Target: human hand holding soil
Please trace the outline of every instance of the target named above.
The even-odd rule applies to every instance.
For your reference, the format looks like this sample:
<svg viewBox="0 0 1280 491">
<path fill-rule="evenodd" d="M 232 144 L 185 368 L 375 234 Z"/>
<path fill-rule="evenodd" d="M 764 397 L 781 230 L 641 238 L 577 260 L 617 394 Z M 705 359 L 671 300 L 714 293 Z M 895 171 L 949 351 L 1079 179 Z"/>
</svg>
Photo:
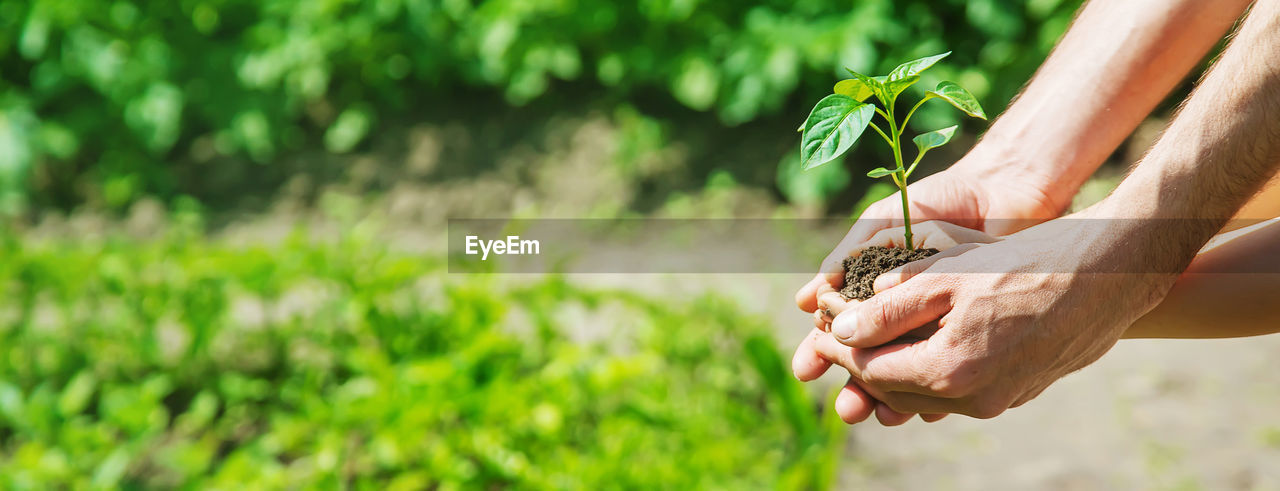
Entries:
<svg viewBox="0 0 1280 491">
<path fill-rule="evenodd" d="M 990 144 L 979 144 L 963 159 L 949 169 L 924 178 L 908 187 L 911 191 L 911 215 L 915 221 L 946 220 L 957 226 L 994 235 L 1003 235 L 1057 217 L 1062 207 L 1049 197 L 1043 187 L 1019 172 L 1010 170 L 985 173 L 978 170 L 991 166 L 1002 169 L 1016 169 L 1008 161 L 1010 157 Z M 819 289 L 826 285 L 839 290 L 844 286 L 844 260 L 862 247 L 870 245 L 890 245 L 885 237 L 875 237 L 882 231 L 894 228 L 901 237 L 902 209 L 900 200 L 894 195 L 876 202 L 867 208 L 845 236 L 824 260 L 817 275 L 796 292 L 796 303 L 803 311 L 813 313 L 817 307 Z"/>
<path fill-rule="evenodd" d="M 1280 108 L 1275 59 L 1280 59 L 1280 2 L 1256 2 L 1234 40 L 1158 143 L 1107 201 L 1110 207 L 1094 218 L 1119 220 L 1105 230 L 1032 228 L 996 244 L 957 247 L 874 280 L 878 294 L 864 303 L 833 303 L 844 276 L 838 267 L 851 249 L 892 224 L 902 205 L 886 200 L 873 205 L 824 263 L 822 272 L 796 294 L 797 305 L 811 313 L 819 307 L 819 293 L 835 316 L 833 335 L 816 328 L 798 350 L 793 367 L 801 381 L 816 378 L 835 360 L 854 376 L 836 407 L 847 422 L 864 420 L 873 410 L 886 425 L 905 422 L 913 410 L 931 414 L 954 412 L 987 418 L 1029 400 L 1057 378 L 1100 357 L 1132 322 L 1159 302 L 1196 252 L 1276 169 L 1280 156 L 1274 115 Z M 910 209 L 915 219 L 950 219 L 954 223 L 1000 235 L 1031 225 L 1033 221 L 1012 222 L 1008 231 L 991 228 L 992 218 L 1052 219 L 1093 171 L 1226 32 L 1251 3 L 1246 0 L 1214 1 L 1088 3 L 1025 90 L 984 136 L 979 146 L 988 158 L 968 156 L 950 170 L 911 185 Z M 1159 335 L 1167 317 L 1221 320 L 1222 309 L 1170 309 L 1151 311 L 1152 327 L 1140 335 Z M 1268 312 L 1256 296 L 1228 295 L 1221 303 L 1257 314 Z M 937 320 L 941 328 L 926 340 L 880 345 Z M 1255 255 L 1272 235 L 1256 231 L 1229 251 Z M 1212 279 L 1186 284 L 1185 294 L 1234 288 L 1236 283 Z M 1225 253 L 1204 257 L 1201 264 L 1254 264 Z M 1063 94 L 1074 94 L 1088 86 L 1089 105 Z M 1241 325 L 1231 333 L 1261 333 L 1257 326 Z M 1208 335 L 1198 327 L 1177 335 Z M 820 314 L 814 321 L 825 328 L 828 323 Z M 1008 200 L 1008 208 L 986 200 Z"/>
<path fill-rule="evenodd" d="M 830 323 L 833 318 L 857 305 L 861 301 L 838 292 L 832 285 L 823 283 L 817 293 L 817 308 L 814 313 L 815 328 L 798 347 L 793 358 L 793 370 L 798 378 L 804 381 L 812 380 L 826 372 L 832 362 L 840 362 L 838 358 L 824 358 L 815 349 L 815 343 L 830 339 Z M 874 412 L 881 423 L 887 426 L 899 425 L 909 420 L 915 414 L 898 412 L 879 402 L 872 394 L 878 393 L 875 388 L 868 387 L 855 378 L 851 378 L 836 398 L 835 409 L 844 422 L 851 424 L 865 420 Z M 961 245 L 993 242 L 999 239 L 978 231 L 939 221 L 929 221 L 915 225 L 919 246 L 950 255 L 972 247 L 956 248 Z M 904 231 L 902 226 L 879 231 L 865 242 L 858 244 L 849 259 L 858 258 L 863 250 L 904 251 Z M 890 277 L 903 271 L 903 266 L 873 271 L 864 271 L 866 288 L 879 276 Z M 926 338 L 936 326 L 926 326 L 907 335 Z M 945 414 L 923 414 L 921 419 L 931 422 L 941 419 Z"/>
<path fill-rule="evenodd" d="M 1280 28 L 1280 2 L 1256 2 L 1232 42 L 1152 150 L 1105 200 L 1073 217 L 1085 220 L 1055 220 L 1012 235 L 1005 240 L 946 257 L 940 254 L 924 260 L 926 269 L 915 275 L 900 275 L 898 283 L 835 317 L 829 337 L 819 336 L 813 346 L 824 359 L 838 359 L 871 395 L 898 412 L 957 413 L 986 419 L 1029 401 L 1055 381 L 1101 357 L 1134 322 L 1158 306 L 1199 250 L 1280 169 L 1280 141 L 1274 138 L 1279 123 L 1273 116 L 1280 108 Z M 905 344 L 885 344 L 912 330 L 936 320 L 940 328 L 927 339 Z"/>
<path fill-rule="evenodd" d="M 959 246 L 876 280 L 879 294 L 838 314 L 831 323 L 831 336 L 817 336 L 811 346 L 823 360 L 834 360 L 850 371 L 866 394 L 899 413 L 957 413 L 985 419 L 1032 399 L 1055 380 L 1097 359 L 1115 343 L 1128 325 L 1154 306 L 1178 275 L 1169 273 L 1131 274 L 1083 273 L 1087 271 L 1138 271 L 1145 267 L 1122 263 L 1146 259 L 1098 251 L 1116 250 L 1117 236 L 1087 224 L 1078 226 L 1034 227 L 995 244 Z M 902 342 L 899 338 L 923 327 L 936 331 Z"/>
</svg>

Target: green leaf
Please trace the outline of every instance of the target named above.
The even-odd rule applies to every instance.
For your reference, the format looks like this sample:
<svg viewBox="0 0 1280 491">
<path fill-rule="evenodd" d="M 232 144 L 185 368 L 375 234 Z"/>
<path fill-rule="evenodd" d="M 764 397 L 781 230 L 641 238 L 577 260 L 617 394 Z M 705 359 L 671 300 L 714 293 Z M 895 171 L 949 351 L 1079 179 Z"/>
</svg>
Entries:
<svg viewBox="0 0 1280 491">
<path fill-rule="evenodd" d="M 929 150 L 946 144 L 953 136 L 958 126 L 952 126 L 946 128 L 918 135 L 912 139 L 921 154 L 925 153 Z"/>
<path fill-rule="evenodd" d="M 898 66 L 889 74 L 888 78 L 890 81 L 899 80 L 919 74 L 950 54 L 949 50 L 948 52 L 922 58 L 904 63 Z"/>
<path fill-rule="evenodd" d="M 842 155 L 864 131 L 874 114 L 874 106 L 859 102 L 848 96 L 833 93 L 819 101 L 815 106 L 806 122 L 801 144 L 803 168 L 807 170 L 830 161 Z"/>
<path fill-rule="evenodd" d="M 834 85 L 833 91 L 834 93 L 848 96 L 860 102 L 875 94 L 874 89 L 863 81 L 855 78 L 843 80 Z"/>
<path fill-rule="evenodd" d="M 97 382 L 92 372 L 83 370 L 72 378 L 64 389 L 59 399 L 59 410 L 62 416 L 69 417 L 80 413 L 85 408 L 94 392 Z"/>
<path fill-rule="evenodd" d="M 867 174 L 867 176 L 873 178 L 878 178 L 890 175 L 896 171 L 886 169 L 882 167 L 871 170 Z"/>
<path fill-rule="evenodd" d="M 900 94 L 913 84 L 919 81 L 920 77 L 917 75 L 913 75 L 902 79 L 894 80 L 890 80 L 883 85 L 885 91 L 891 100 L 895 99 Z"/>
<path fill-rule="evenodd" d="M 884 76 L 872 77 L 867 76 L 846 68 L 846 70 L 865 86 L 871 89 L 874 95 L 883 103 L 887 105 L 889 101 L 889 96 L 885 89 L 884 82 L 888 79 Z"/>
<path fill-rule="evenodd" d="M 935 97 L 945 100 L 968 115 L 986 120 L 986 115 L 974 96 L 956 83 L 948 81 L 944 81 L 939 83 L 935 90 L 927 92 L 926 99 Z"/>
</svg>

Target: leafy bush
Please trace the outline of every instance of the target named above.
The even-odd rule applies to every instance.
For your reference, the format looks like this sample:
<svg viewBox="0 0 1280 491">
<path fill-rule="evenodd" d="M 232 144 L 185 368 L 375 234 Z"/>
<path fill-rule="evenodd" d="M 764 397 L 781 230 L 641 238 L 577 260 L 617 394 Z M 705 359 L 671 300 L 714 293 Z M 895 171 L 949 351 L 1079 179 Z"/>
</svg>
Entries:
<svg viewBox="0 0 1280 491">
<path fill-rule="evenodd" d="M 31 241 L 3 233 L 0 243 L 0 426 L 0 486 L 7 489 L 102 486 L 233 488 L 247 481 L 269 488 L 359 486 L 397 489 L 522 487 L 555 488 L 825 487 L 838 457 L 839 419 L 820 419 L 776 351 L 763 321 L 739 314 L 733 304 L 711 297 L 673 304 L 621 292 L 581 290 L 555 277 L 506 286 L 491 276 L 443 274 L 437 259 L 388 252 L 355 237 L 333 245 L 315 245 L 299 236 L 278 247 L 232 247 L 176 234 L 163 241 Z"/>
<path fill-rule="evenodd" d="M 842 65 L 861 72 L 889 70 L 889 63 L 953 48 L 955 65 L 975 68 L 940 75 L 969 87 L 985 105 L 998 111 L 1033 70 L 1066 25 L 1079 0 L 896 1 L 766 0 L 746 4 L 728 0 L 498 0 L 258 1 L 236 0 L 0 0 L 0 206 L 19 209 L 33 184 L 45 199 L 85 193 L 80 178 L 91 180 L 106 205 L 122 205 L 141 193 L 171 196 L 183 190 L 166 165 L 228 154 L 266 162 L 282 152 L 315 145 L 336 153 L 352 150 L 389 118 L 439 116 L 444 103 L 469 87 L 497 89 L 512 104 L 522 104 L 550 92 L 556 80 L 575 81 L 616 99 L 640 92 L 662 92 L 696 110 L 715 110 L 725 122 L 735 125 L 775 111 L 798 90 L 809 98 L 829 91 L 829 83 L 807 83 L 843 74 Z M 939 114 L 921 114 L 929 125 L 947 124 Z"/>
</svg>

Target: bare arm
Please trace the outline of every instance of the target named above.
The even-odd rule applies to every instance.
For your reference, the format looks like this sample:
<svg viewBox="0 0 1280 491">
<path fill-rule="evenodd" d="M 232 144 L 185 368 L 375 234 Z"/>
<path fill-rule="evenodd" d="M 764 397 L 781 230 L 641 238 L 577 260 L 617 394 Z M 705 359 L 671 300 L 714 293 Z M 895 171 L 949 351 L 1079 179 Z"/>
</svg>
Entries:
<svg viewBox="0 0 1280 491">
<path fill-rule="evenodd" d="M 912 221 L 945 219 L 959 225 L 1001 236 L 1061 215 L 1080 186 L 1231 27 L 1250 2 L 1246 0 L 1131 0 L 1089 2 L 1023 92 L 969 153 L 949 169 L 910 185 Z M 872 204 L 822 264 L 821 272 L 797 292 L 796 300 L 801 309 L 811 313 L 817 306 L 817 292 L 824 283 L 839 287 L 839 264 L 855 244 L 863 242 L 882 229 L 900 225 L 902 213 L 898 196 Z"/>
<path fill-rule="evenodd" d="M 1056 211 L 1065 210 L 1079 187 L 1206 54 L 1222 37 L 1249 4 L 1247 0 L 1147 0 L 1139 1 L 1090 1 L 1022 94 L 992 126 L 979 145 L 993 147 L 995 151 L 986 151 L 993 159 L 967 160 L 963 163 L 981 171 L 1012 163 L 1028 181 L 1039 185 Z"/>
<path fill-rule="evenodd" d="M 1258 222 L 1280 216 L 1280 175 L 1272 177 L 1268 184 L 1236 214 L 1233 221 L 1226 226 L 1223 230 L 1231 230 L 1252 225 Z"/>
<path fill-rule="evenodd" d="M 1015 102 L 993 125 L 979 145 L 983 158 L 961 161 L 982 174 L 998 168 L 1016 170 L 1026 181 L 1038 186 L 1057 213 L 1065 210 L 1078 188 L 1223 36 L 1249 5 L 1247 0 L 1146 0 L 1138 1 L 1094 1 L 1087 4 L 1054 51 Z"/>
<path fill-rule="evenodd" d="M 1055 217 L 1064 210 L 1081 184 L 1228 30 L 1250 2 L 1243 0 L 1136 0 L 1123 2 L 1090 2 L 1020 97 L 966 157 L 946 171 L 928 177 L 912 185 L 912 217 L 919 221 L 942 218 L 961 219 L 960 225 L 1000 235 Z M 812 313 L 818 306 L 817 295 L 824 285 L 838 286 L 844 280 L 837 267 L 852 247 L 892 224 L 903 210 L 894 198 L 872 204 L 857 223 L 824 262 L 821 273 L 797 292 L 796 300 L 801 309 Z M 892 408 L 857 387 L 848 388 L 841 413 L 847 422 L 864 419 L 874 410 L 879 418 L 882 414 L 920 412 L 907 406 Z M 808 381 L 824 373 L 831 364 L 807 341 L 798 348 L 793 363 L 797 378 Z M 1020 219 L 994 225 L 989 219 Z"/>
<path fill-rule="evenodd" d="M 1112 195 L 1077 216 L 1095 220 L 1076 223 L 1061 219 L 1022 231 L 996 243 L 924 259 L 925 271 L 889 287 L 831 320 L 831 337 L 846 348 L 825 351 L 815 348 L 826 359 L 836 358 L 865 384 L 864 392 L 900 413 L 961 413 L 986 419 L 1034 398 L 1056 380 L 1100 358 L 1136 321 L 1159 305 L 1199 250 L 1280 167 L 1280 37 L 1280 0 L 1261 0 L 1254 4 L 1240 31 L 1157 144 Z M 881 345 L 938 318 L 940 327 L 930 338 L 907 345 Z"/>
<path fill-rule="evenodd" d="M 1138 166 L 1097 208 L 1103 217 L 1176 220 L 1172 223 L 1151 222 L 1144 235 L 1176 239 L 1174 249 L 1157 247 L 1179 256 L 1194 254 L 1271 179 L 1280 163 L 1280 55 L 1280 0 L 1258 1 L 1231 46 L 1188 100 L 1167 131 Z"/>
<path fill-rule="evenodd" d="M 1280 220 L 1271 220 L 1215 238 L 1216 245 L 1199 254 L 1159 305 L 1140 319 L 1124 333 L 1124 338 L 1217 338 L 1250 336 L 1280 332 L 1280 302 L 1276 301 L 1275 292 L 1280 291 L 1280 269 L 1275 251 L 1280 249 Z"/>
<path fill-rule="evenodd" d="M 1161 251 L 1174 257 L 1199 248 L 1232 215 L 1265 213 L 1274 203 L 1274 192 L 1258 192 L 1275 174 L 1280 162 L 1280 39 L 1280 0 L 1257 2 L 1234 42 L 1194 94 L 1150 154 L 1105 202 L 1116 203 L 1106 209 L 1111 216 L 1173 219 L 1178 225 L 1152 226 L 1138 234 L 1156 244 L 1169 244 L 1173 247 L 1153 247 L 1157 262 Z M 1229 234 L 1226 240 L 1198 255 L 1158 307 L 1147 313 L 1125 335 L 1129 337 L 1221 337 L 1257 334 L 1275 331 L 1280 314 L 1275 312 L 1273 295 L 1280 278 L 1273 274 L 1226 274 L 1221 271 L 1274 271 L 1275 249 L 1280 242 L 1280 227 L 1272 221 Z"/>
</svg>

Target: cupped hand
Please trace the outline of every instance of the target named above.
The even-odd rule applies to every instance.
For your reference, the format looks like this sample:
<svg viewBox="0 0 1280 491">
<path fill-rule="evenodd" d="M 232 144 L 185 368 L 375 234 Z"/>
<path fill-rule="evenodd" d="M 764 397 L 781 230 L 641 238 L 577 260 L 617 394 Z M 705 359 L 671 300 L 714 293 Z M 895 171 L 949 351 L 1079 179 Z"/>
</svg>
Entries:
<svg viewBox="0 0 1280 491">
<path fill-rule="evenodd" d="M 969 170 L 965 162 L 984 158 L 976 148 L 966 158 L 947 170 L 928 176 L 908 186 L 912 223 L 933 220 L 942 220 L 958 226 L 997 236 L 1012 233 L 1037 223 L 1056 218 L 1062 210 L 1062 205 L 1053 202 L 1039 184 L 1031 184 L 1032 179 L 1018 176 L 1014 171 L 1007 171 L 1011 175 L 1000 175 Z M 879 232 L 903 225 L 901 199 L 897 193 L 870 205 L 822 263 L 818 274 L 796 292 L 795 299 L 799 308 L 810 313 L 816 309 L 819 290 L 825 284 L 839 290 L 843 285 L 842 261 Z"/>
<path fill-rule="evenodd" d="M 1012 235 L 1000 242 L 975 246 L 962 246 L 909 265 L 900 272 L 877 279 L 875 297 L 842 310 L 831 323 L 831 335 L 817 336 L 809 344 L 820 359 L 833 360 L 851 373 L 868 398 L 874 398 L 898 413 L 956 413 L 987 419 L 1029 401 L 1055 381 L 1103 356 L 1132 322 L 1157 304 L 1178 276 L 1150 263 L 1151 256 L 1132 252 L 1127 233 L 1101 229 L 1096 220 L 1054 221 Z M 936 321 L 939 329 L 929 338 L 909 343 L 890 343 L 904 333 Z"/>
<path fill-rule="evenodd" d="M 817 305 L 814 315 L 814 329 L 802 342 L 796 351 L 793 360 L 793 371 L 800 380 L 809 381 L 818 378 L 839 358 L 830 354 L 830 349 L 825 353 L 820 353 L 815 349 L 818 343 L 835 343 L 828 333 L 832 319 L 857 305 L 859 301 L 846 299 L 829 284 L 819 286 Z M 881 423 L 887 426 L 900 425 L 911 419 L 914 414 L 895 411 L 883 403 L 878 403 L 874 395 L 879 392 L 873 388 L 864 386 L 858 379 L 851 377 L 837 397 L 835 409 L 845 423 L 853 424 L 863 421 L 873 413 Z M 945 222 L 929 221 L 914 226 L 915 236 L 921 247 L 938 249 L 949 253 L 962 244 L 994 242 L 998 239 L 984 233 Z M 904 247 L 904 227 L 896 227 L 882 230 L 863 243 L 856 246 L 854 253 L 871 246 Z M 944 414 L 921 414 L 922 419 L 930 423 L 941 419 Z M 884 277 L 889 278 L 903 273 L 904 267 L 886 273 Z"/>
<path fill-rule="evenodd" d="M 793 359 L 793 371 L 801 381 L 810 381 L 824 374 L 831 365 L 832 361 L 822 357 L 816 347 L 817 343 L 831 342 L 828 321 L 823 319 L 823 312 L 829 315 L 838 315 L 845 310 L 856 305 L 857 300 L 847 301 L 835 290 L 827 288 L 820 295 L 821 309 L 815 313 L 815 327 L 801 343 Z M 864 421 L 873 414 L 884 426 L 897 426 L 909 421 L 915 414 L 894 411 L 871 396 L 874 390 L 863 386 L 856 378 L 850 377 L 837 396 L 834 406 L 837 413 L 846 424 L 854 424 Z M 921 415 L 927 421 L 935 421 L 940 419 L 942 415 Z"/>
</svg>

